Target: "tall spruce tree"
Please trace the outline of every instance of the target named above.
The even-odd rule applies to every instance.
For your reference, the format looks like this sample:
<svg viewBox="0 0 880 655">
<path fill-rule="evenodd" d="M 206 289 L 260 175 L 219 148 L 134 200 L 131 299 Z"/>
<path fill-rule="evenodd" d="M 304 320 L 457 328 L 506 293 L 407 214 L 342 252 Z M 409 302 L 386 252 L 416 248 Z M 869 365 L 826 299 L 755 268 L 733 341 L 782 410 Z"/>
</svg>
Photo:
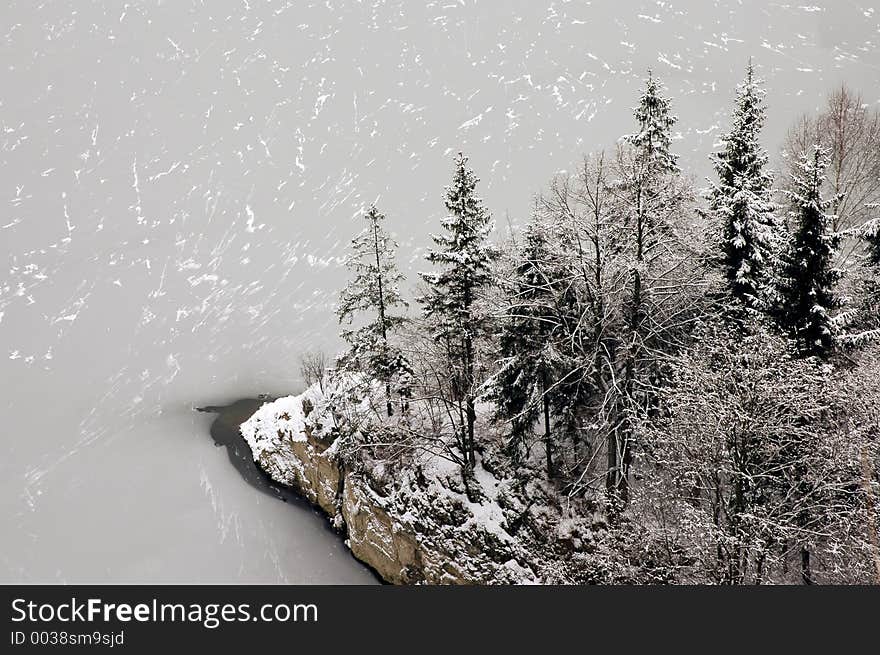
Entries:
<svg viewBox="0 0 880 655">
<path fill-rule="evenodd" d="M 624 140 L 638 152 L 646 173 L 658 171 L 669 172 L 678 172 L 677 157 L 670 151 L 672 128 L 677 121 L 677 117 L 671 113 L 671 102 L 662 92 L 661 84 L 649 69 L 645 87 L 637 106 L 634 110 L 634 116 L 639 127 L 639 132 L 625 136 Z"/>
<path fill-rule="evenodd" d="M 754 74 L 754 68 L 750 60 L 745 81 L 737 90 L 731 130 L 721 138 L 722 149 L 711 156 L 719 181 L 712 186 L 710 199 L 711 207 L 722 223 L 722 265 L 731 294 L 752 308 L 767 308 L 767 293 L 772 293 L 773 268 L 777 258 L 779 229 L 775 216 L 776 207 L 772 201 L 772 175 L 766 169 L 768 157 L 759 140 L 765 119 L 764 92 Z"/>
<path fill-rule="evenodd" d="M 835 331 L 832 313 L 842 304 L 835 293 L 835 286 L 841 276 L 841 272 L 833 267 L 835 253 L 841 237 L 832 231 L 833 219 L 827 212 L 830 203 L 822 197 L 821 189 L 828 160 L 825 151 L 816 145 L 811 156 L 801 157 L 798 175 L 793 175 L 793 189 L 788 193 L 793 203 L 796 226 L 786 264 L 779 310 L 782 320 L 803 355 L 827 356 L 835 345 Z"/>
<path fill-rule="evenodd" d="M 493 227 L 492 219 L 474 190 L 479 180 L 467 164 L 468 159 L 460 152 L 455 159 L 453 181 L 446 189 L 445 206 L 449 213 L 442 223 L 445 233 L 431 236 L 437 247 L 430 250 L 425 258 L 440 270 L 421 274 L 428 286 L 428 292 L 419 299 L 436 341 L 444 346 L 450 375 L 454 399 L 457 404 L 461 420 L 459 440 L 463 457 L 470 469 L 475 463 L 475 446 L 474 427 L 476 419 L 475 402 L 477 390 L 477 346 L 488 333 L 488 316 L 478 304 L 482 295 L 492 279 L 492 263 L 498 254 L 488 241 Z"/>
<path fill-rule="evenodd" d="M 352 279 L 340 295 L 337 313 L 340 324 L 352 325 L 361 313 L 369 315 L 365 323 L 356 328 L 343 329 L 341 335 L 349 345 L 349 350 L 342 358 L 344 365 L 367 372 L 374 378 L 384 383 L 386 391 L 386 409 L 389 416 L 393 415 L 392 386 L 403 396 L 408 396 L 407 381 L 411 375 L 411 369 L 404 354 L 389 341 L 390 332 L 406 319 L 394 311 L 406 307 L 399 286 L 404 276 L 398 271 L 395 260 L 396 243 L 385 230 L 382 224 L 386 217 L 372 204 L 364 216 L 367 226 L 352 242 L 352 251 L 345 264 L 352 274 Z"/>
<path fill-rule="evenodd" d="M 640 131 L 623 138 L 630 148 L 620 153 L 618 159 L 619 180 L 613 183 L 618 195 L 618 209 L 631 236 L 622 243 L 629 277 L 623 309 L 624 326 L 620 335 L 620 369 L 612 385 L 616 390 L 614 427 L 608 434 L 606 488 L 612 515 L 628 503 L 628 477 L 632 461 L 632 440 L 634 419 L 648 409 L 652 385 L 650 378 L 655 370 L 654 344 L 661 335 L 655 324 L 654 284 L 663 284 L 658 276 L 659 270 L 675 239 L 673 222 L 688 191 L 681 183 L 677 158 L 670 150 L 672 131 L 677 119 L 671 112 L 671 101 L 663 94 L 660 82 L 650 73 L 634 114 Z"/>
<path fill-rule="evenodd" d="M 491 384 L 491 397 L 496 401 L 498 417 L 510 422 L 511 436 L 510 448 L 514 459 L 518 458 L 539 417 L 543 418 L 546 469 L 548 477 L 552 477 L 554 471 L 552 438 L 550 424 L 552 386 L 555 381 L 560 358 L 554 344 L 561 326 L 555 305 L 558 293 L 553 259 L 544 228 L 535 218 L 527 227 L 512 269 L 512 275 L 507 286 L 509 304 L 501 326 L 499 342 L 501 365 Z"/>
</svg>

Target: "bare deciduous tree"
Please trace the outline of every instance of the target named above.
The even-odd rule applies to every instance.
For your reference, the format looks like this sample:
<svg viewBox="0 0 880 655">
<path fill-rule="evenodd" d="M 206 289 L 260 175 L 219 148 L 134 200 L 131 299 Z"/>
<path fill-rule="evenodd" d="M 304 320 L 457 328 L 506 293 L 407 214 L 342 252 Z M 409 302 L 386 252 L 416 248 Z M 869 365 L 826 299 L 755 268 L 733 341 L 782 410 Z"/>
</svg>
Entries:
<svg viewBox="0 0 880 655">
<path fill-rule="evenodd" d="M 675 360 L 673 382 L 662 395 L 662 419 L 642 422 L 643 436 L 655 445 L 643 464 L 650 472 L 632 514 L 649 541 L 668 542 L 667 559 L 685 581 L 690 575 L 724 584 L 760 584 L 764 582 L 835 582 L 867 579 L 871 571 L 864 493 L 861 489 L 860 452 L 871 443 L 868 433 L 851 430 L 851 424 L 863 424 L 864 411 L 851 401 L 853 378 L 844 370 L 792 355 L 783 339 L 759 328 L 742 332 L 726 321 L 715 319 L 698 331 L 694 345 Z"/>
<path fill-rule="evenodd" d="M 880 111 L 869 106 L 860 94 L 843 84 L 829 95 L 825 108 L 818 115 L 803 115 L 789 131 L 783 149 L 783 157 L 792 173 L 796 173 L 798 163 L 804 155 L 809 156 L 816 144 L 828 151 L 830 159 L 822 195 L 831 201 L 830 213 L 835 216 L 833 228 L 838 231 L 855 230 L 873 217 L 870 205 L 880 202 Z M 849 262 L 852 254 L 860 249 L 860 240 L 851 234 L 840 251 L 838 262 L 842 264 Z"/>
<path fill-rule="evenodd" d="M 318 383 L 321 390 L 325 390 L 323 384 L 327 371 L 330 366 L 330 359 L 328 355 L 322 351 L 309 351 L 304 353 L 300 357 L 300 365 L 299 369 L 302 380 L 308 387 Z"/>
</svg>

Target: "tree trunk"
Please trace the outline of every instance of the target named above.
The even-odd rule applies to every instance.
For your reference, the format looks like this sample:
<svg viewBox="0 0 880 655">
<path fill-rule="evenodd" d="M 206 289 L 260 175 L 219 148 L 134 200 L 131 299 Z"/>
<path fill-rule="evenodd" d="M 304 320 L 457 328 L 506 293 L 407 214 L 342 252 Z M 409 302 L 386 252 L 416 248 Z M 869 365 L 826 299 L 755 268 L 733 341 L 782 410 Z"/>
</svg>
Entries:
<svg viewBox="0 0 880 655">
<path fill-rule="evenodd" d="M 385 311 L 385 305 L 381 263 L 378 236 L 378 226 L 375 218 L 372 222 L 372 229 L 374 240 L 374 250 L 376 266 L 376 273 L 379 305 L 378 308 L 382 340 L 387 352 L 387 335 Z M 393 416 L 393 409 L 391 401 L 390 383 L 386 380 L 386 409 L 388 417 Z"/>
<path fill-rule="evenodd" d="M 807 547 L 801 547 L 801 573 L 802 583 L 806 585 L 812 585 L 813 583 L 811 569 L 810 552 Z"/>
<path fill-rule="evenodd" d="M 552 454 L 552 448 L 550 426 L 549 401 L 544 390 L 543 405 L 544 423 L 545 433 L 544 437 L 545 441 L 547 475 L 548 479 L 554 477 L 554 472 Z"/>
<path fill-rule="evenodd" d="M 469 393 L 467 398 L 466 405 L 467 432 L 468 444 L 468 459 L 470 467 L 472 468 L 476 465 L 475 454 L 475 434 L 474 436 L 476 416 L 473 396 Z"/>
<path fill-rule="evenodd" d="M 632 458 L 631 443 L 632 428 L 626 415 L 626 411 L 631 411 L 635 403 L 636 349 L 641 328 L 643 308 L 642 283 L 639 267 L 644 260 L 645 220 L 641 185 L 638 186 L 636 200 L 636 266 L 633 270 L 633 286 L 629 320 L 630 336 L 629 352 L 626 353 L 625 370 L 621 400 L 618 404 L 618 417 L 619 433 L 614 436 L 613 443 L 609 442 L 609 477 L 613 482 L 613 496 L 618 505 L 618 510 L 625 508 L 628 502 L 628 476 Z M 614 445 L 614 468 L 611 467 L 611 445 Z"/>
<path fill-rule="evenodd" d="M 462 481 L 465 488 L 465 494 L 470 502 L 478 502 L 478 498 L 475 497 L 471 484 L 472 468 L 468 466 L 464 466 L 461 470 Z"/>
<path fill-rule="evenodd" d="M 473 325 L 470 307 L 471 309 L 472 297 L 470 284 L 465 284 L 463 303 L 465 309 L 464 332 L 465 360 L 464 365 L 465 378 L 464 383 L 464 389 L 466 400 L 467 439 L 467 459 L 472 469 L 475 465 L 475 438 L 474 433 L 476 417 L 473 395 L 474 391 L 475 377 L 474 371 L 475 357 L 473 339 L 471 332 Z"/>
<path fill-rule="evenodd" d="M 620 500 L 619 461 L 619 446 L 617 429 L 616 427 L 609 432 L 607 443 L 606 493 L 609 510 L 609 517 L 614 520 L 621 506 Z"/>
<path fill-rule="evenodd" d="M 393 409 L 391 399 L 391 388 L 390 383 L 386 382 L 385 388 L 386 394 L 386 404 L 387 416 L 390 417 L 393 415 Z"/>
</svg>

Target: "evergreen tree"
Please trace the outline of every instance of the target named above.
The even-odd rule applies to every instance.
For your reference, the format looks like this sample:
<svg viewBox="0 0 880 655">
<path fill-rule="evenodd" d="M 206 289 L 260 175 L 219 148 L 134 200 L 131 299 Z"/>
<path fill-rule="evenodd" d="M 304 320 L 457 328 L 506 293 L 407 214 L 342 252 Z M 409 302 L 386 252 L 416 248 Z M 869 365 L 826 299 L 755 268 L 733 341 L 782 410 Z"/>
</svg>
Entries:
<svg viewBox="0 0 880 655">
<path fill-rule="evenodd" d="M 862 312 L 868 322 L 864 336 L 873 340 L 880 339 L 880 217 L 869 220 L 862 228 L 861 237 L 865 244 L 866 277 L 864 290 L 862 294 L 862 301 L 865 306 Z M 874 210 L 880 210 L 880 203 L 870 207 Z"/>
<path fill-rule="evenodd" d="M 437 247 L 428 252 L 426 259 L 441 270 L 421 274 L 428 286 L 428 292 L 419 299 L 426 319 L 431 323 L 434 339 L 445 347 L 454 399 L 458 406 L 461 422 L 460 442 L 462 453 L 469 467 L 475 464 L 474 424 L 476 419 L 475 398 L 477 383 L 477 349 L 479 342 L 488 332 L 487 314 L 477 306 L 482 294 L 492 279 L 491 265 L 497 254 L 488 241 L 494 223 L 474 190 L 479 180 L 467 164 L 467 158 L 459 153 L 455 160 L 453 182 L 446 189 L 445 205 L 449 214 L 442 222 L 445 233 L 431 236 Z"/>
<path fill-rule="evenodd" d="M 554 342 L 560 327 L 557 313 L 554 306 L 557 295 L 552 258 L 544 228 L 535 219 L 528 225 L 523 236 L 523 242 L 517 253 L 509 286 L 509 304 L 500 333 L 501 366 L 491 385 L 491 397 L 496 401 L 498 417 L 511 422 L 511 450 L 515 460 L 539 417 L 543 416 L 546 467 L 548 476 L 553 474 L 553 450 L 550 427 L 551 386 L 555 381 L 559 358 Z"/>
<path fill-rule="evenodd" d="M 828 355 L 835 343 L 835 328 L 832 314 L 841 304 L 835 293 L 835 286 L 842 273 L 833 267 L 834 255 L 840 241 L 839 235 L 831 231 L 832 218 L 826 211 L 829 204 L 822 196 L 821 190 L 828 159 L 824 151 L 816 145 L 812 157 L 802 156 L 799 174 L 793 176 L 793 190 L 788 193 L 794 205 L 797 225 L 786 264 L 780 308 L 782 322 L 788 329 L 802 354 L 823 356 Z"/>
<path fill-rule="evenodd" d="M 405 381 L 411 379 L 411 369 L 402 352 L 388 341 L 390 332 L 405 320 L 403 316 L 395 314 L 393 310 L 406 307 L 398 286 L 404 277 L 397 269 L 394 254 L 397 245 L 382 226 L 385 216 L 372 204 L 364 218 L 368 225 L 352 242 L 352 254 L 347 258 L 346 265 L 353 276 L 347 287 L 341 292 L 337 312 L 340 324 L 352 325 L 360 313 L 372 314 L 366 323 L 355 329 L 344 329 L 340 335 L 349 343 L 349 351 L 341 358 L 345 366 L 368 372 L 372 377 L 383 382 L 386 389 L 386 407 L 389 417 L 393 412 L 391 398 L 392 386 L 398 387 L 400 395 L 409 396 L 405 385 L 401 386 L 401 375 Z"/>
<path fill-rule="evenodd" d="M 866 245 L 866 255 L 868 264 L 872 266 L 880 268 L 880 218 L 874 218 L 866 223 L 862 228 L 862 237 Z M 880 205 L 874 205 L 873 209 L 880 209 Z"/>
<path fill-rule="evenodd" d="M 759 136 L 765 120 L 764 91 L 755 78 L 753 64 L 749 62 L 745 82 L 738 87 L 731 130 L 721 138 L 722 150 L 712 155 L 718 182 L 712 187 L 710 199 L 711 207 L 722 222 L 722 264 L 731 293 L 752 308 L 766 307 L 765 296 L 770 290 L 775 258 L 777 224 L 774 216 L 775 206 L 772 200 L 772 176 L 765 168 L 768 160 L 767 153 L 760 145 Z"/>
<path fill-rule="evenodd" d="M 622 310 L 624 326 L 620 335 L 620 368 L 613 381 L 615 392 L 614 429 L 608 434 L 606 489 L 613 513 L 628 503 L 628 478 L 632 460 L 633 421 L 649 407 L 655 382 L 657 345 L 666 335 L 657 327 L 660 310 L 654 287 L 668 285 L 661 270 L 673 255 L 677 241 L 674 224 L 690 194 L 690 186 L 682 183 L 676 156 L 670 152 L 671 132 L 678 118 L 671 114 L 671 101 L 662 94 L 660 82 L 649 74 L 645 89 L 633 113 L 640 131 L 623 139 L 631 148 L 619 152 L 617 165 L 620 177 L 613 185 L 617 192 L 618 209 L 629 234 L 620 244 L 629 278 Z"/>
<path fill-rule="evenodd" d="M 677 157 L 670 150 L 672 128 L 677 121 L 677 117 L 671 114 L 671 101 L 663 95 L 660 83 L 649 69 L 645 89 L 640 98 L 639 104 L 634 110 L 634 116 L 640 128 L 639 132 L 624 137 L 625 141 L 631 145 L 640 155 L 643 164 L 648 168 L 665 172 L 678 172 Z"/>
</svg>

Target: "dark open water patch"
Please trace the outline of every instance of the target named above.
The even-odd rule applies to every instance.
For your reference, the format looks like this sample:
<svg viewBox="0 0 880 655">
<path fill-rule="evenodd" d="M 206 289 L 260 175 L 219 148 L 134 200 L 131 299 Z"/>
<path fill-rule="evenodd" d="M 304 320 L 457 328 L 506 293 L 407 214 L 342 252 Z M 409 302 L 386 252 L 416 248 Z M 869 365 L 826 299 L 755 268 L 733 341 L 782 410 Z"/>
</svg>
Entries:
<svg viewBox="0 0 880 655">
<path fill-rule="evenodd" d="M 246 482 L 260 491 L 285 502 L 291 502 L 311 507 L 296 491 L 271 479 L 254 461 L 250 448 L 240 432 L 239 426 L 248 419 L 266 402 L 272 402 L 273 398 L 262 396 L 258 398 L 249 398 L 237 400 L 227 405 L 196 407 L 199 412 L 213 413 L 217 415 L 210 428 L 210 434 L 216 446 L 226 448 L 229 460 Z"/>
<path fill-rule="evenodd" d="M 342 538 L 326 519 L 326 515 L 300 496 L 294 489 L 276 482 L 254 462 L 251 449 L 239 431 L 240 425 L 251 417 L 262 405 L 275 399 L 264 394 L 257 398 L 247 398 L 238 400 L 226 405 L 195 407 L 196 411 L 217 414 L 210 428 L 210 434 L 217 447 L 225 447 L 230 461 L 245 481 L 258 490 L 284 502 L 294 504 L 307 509 L 320 516 L 326 530 Z M 387 584 L 371 567 L 364 565 L 375 577 L 378 582 Z"/>
</svg>

